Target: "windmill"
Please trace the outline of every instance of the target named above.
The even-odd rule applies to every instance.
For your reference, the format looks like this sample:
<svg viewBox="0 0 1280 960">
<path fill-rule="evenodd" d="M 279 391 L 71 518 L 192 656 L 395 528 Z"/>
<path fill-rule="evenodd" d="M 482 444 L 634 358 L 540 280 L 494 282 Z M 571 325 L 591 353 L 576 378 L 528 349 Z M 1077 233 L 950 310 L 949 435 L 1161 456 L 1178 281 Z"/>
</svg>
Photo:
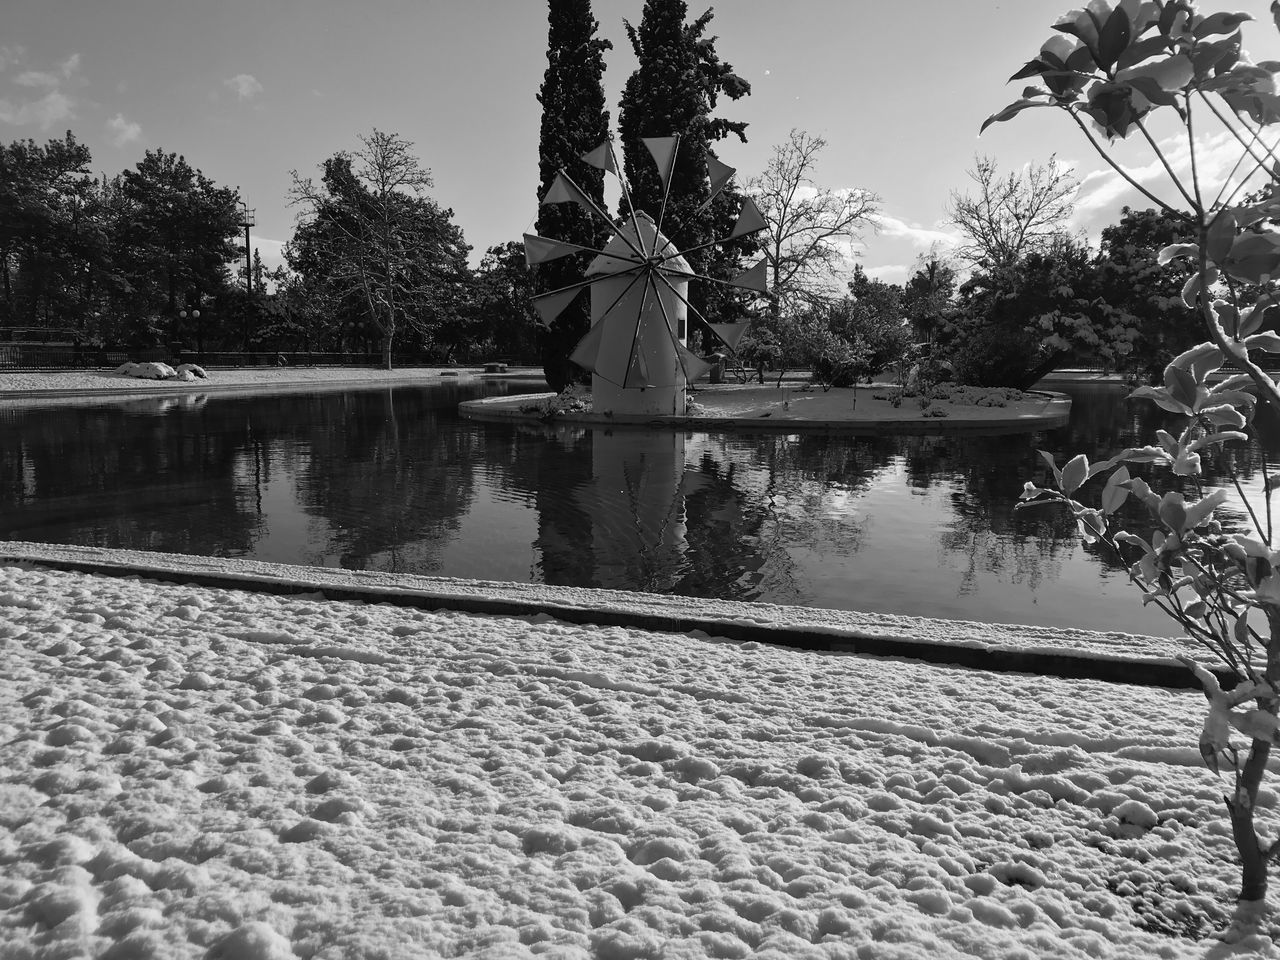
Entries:
<svg viewBox="0 0 1280 960">
<path fill-rule="evenodd" d="M 684 255 L 763 230 L 767 225 L 753 201 L 747 198 L 729 236 L 681 251 L 661 232 L 680 138 L 676 135 L 642 139 L 656 163 L 664 195 L 656 223 L 645 211 L 636 211 L 609 140 L 582 156 L 583 161 L 618 178 L 629 217 L 619 226 L 561 168 L 541 203 L 574 202 L 616 232 L 601 250 L 537 235 L 523 236 L 528 266 L 583 252 L 595 254 L 583 280 L 531 298 L 544 326 L 549 326 L 585 288 L 591 290 L 591 328 L 574 349 L 572 361 L 592 373 L 593 410 L 623 416 L 685 415 L 685 386 L 705 373 L 710 365 L 687 349 L 687 326 L 690 316 L 732 353 L 747 324 L 711 323 L 688 301 L 688 282 L 695 279 L 762 293 L 767 291 L 764 259 L 729 281 L 694 273 Z M 710 195 L 699 209 L 700 213 L 721 193 L 736 170 L 709 156 Z"/>
</svg>

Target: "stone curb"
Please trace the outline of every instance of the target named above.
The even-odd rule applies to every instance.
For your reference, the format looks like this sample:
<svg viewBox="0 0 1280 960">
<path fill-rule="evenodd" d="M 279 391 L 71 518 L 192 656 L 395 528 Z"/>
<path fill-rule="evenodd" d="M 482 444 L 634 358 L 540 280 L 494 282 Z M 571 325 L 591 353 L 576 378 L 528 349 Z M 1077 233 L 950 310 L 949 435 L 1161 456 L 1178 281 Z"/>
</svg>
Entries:
<svg viewBox="0 0 1280 960">
<path fill-rule="evenodd" d="M 911 659 L 933 664 L 979 669 L 995 673 L 1019 673 L 1176 689 L 1199 689 L 1199 683 L 1184 665 L 1171 657 L 1089 657 L 1054 651 L 1000 649 L 964 643 L 951 644 L 862 634 L 852 629 L 816 629 L 693 616 L 638 612 L 514 597 L 486 596 L 420 588 L 340 583 L 324 575 L 325 568 L 279 565 L 288 571 L 288 577 L 248 572 L 203 569 L 197 557 L 187 566 L 171 555 L 165 563 L 148 563 L 130 559 L 57 557 L 40 550 L 26 552 L 10 545 L 0 549 L 0 560 L 26 562 L 53 569 L 115 577 L 137 577 L 164 582 L 283 595 L 320 593 L 327 600 L 383 603 L 423 610 L 452 610 L 472 614 L 523 617 L 541 615 L 580 625 L 612 626 L 678 633 L 700 631 L 713 637 L 813 651 Z M 1224 668 L 1211 668 L 1226 689 L 1236 684 L 1234 675 Z M 69 547 L 69 551 L 92 549 Z"/>
<path fill-rule="evenodd" d="M 895 435 L 903 433 L 956 433 L 973 431 L 986 434 L 1021 432 L 1055 428 L 1069 423 L 1071 402 L 1068 396 L 1039 390 L 1052 396 L 1046 412 L 1014 417 L 997 417 L 977 419 L 946 418 L 858 419 L 808 419 L 777 417 L 765 418 L 698 416 L 609 416 L 591 413 L 561 413 L 549 419 L 522 411 L 519 407 L 541 397 L 549 397 L 555 394 L 531 394 L 518 397 L 492 397 L 460 402 L 458 413 L 468 419 L 533 423 L 666 428 L 712 431 L 748 429 L 781 432 L 817 431 L 857 433 L 867 435 Z"/>
</svg>

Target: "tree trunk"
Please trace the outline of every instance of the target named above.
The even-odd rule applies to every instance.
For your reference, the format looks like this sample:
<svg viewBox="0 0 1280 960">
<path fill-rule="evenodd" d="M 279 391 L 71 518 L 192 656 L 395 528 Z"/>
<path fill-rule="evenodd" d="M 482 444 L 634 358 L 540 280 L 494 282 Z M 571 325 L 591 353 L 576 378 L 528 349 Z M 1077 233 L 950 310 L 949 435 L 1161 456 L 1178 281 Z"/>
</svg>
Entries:
<svg viewBox="0 0 1280 960">
<path fill-rule="evenodd" d="M 1233 835 L 1241 860 L 1241 885 L 1238 901 L 1265 900 L 1268 884 L 1268 863 L 1256 833 L 1253 819 L 1259 787 L 1264 773 L 1271 746 L 1268 741 L 1254 739 L 1248 757 L 1239 777 L 1239 783 L 1235 796 L 1226 798 L 1231 821 Z"/>
<path fill-rule="evenodd" d="M 388 371 L 392 371 L 392 341 L 389 335 L 382 338 L 383 368 Z"/>
</svg>

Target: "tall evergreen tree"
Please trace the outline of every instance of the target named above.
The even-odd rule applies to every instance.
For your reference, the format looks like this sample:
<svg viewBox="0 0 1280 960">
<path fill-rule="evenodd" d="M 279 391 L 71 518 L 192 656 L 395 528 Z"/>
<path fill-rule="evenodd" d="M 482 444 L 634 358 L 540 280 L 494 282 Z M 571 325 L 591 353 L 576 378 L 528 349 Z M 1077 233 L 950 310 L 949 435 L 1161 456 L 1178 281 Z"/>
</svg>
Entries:
<svg viewBox="0 0 1280 960">
<path fill-rule="evenodd" d="M 539 202 L 546 194 L 561 168 L 586 194 L 603 207 L 603 172 L 583 162 L 580 157 L 607 139 L 609 126 L 602 81 L 604 69 L 603 51 L 612 47 L 610 41 L 596 38 L 598 23 L 592 14 L 590 0 L 549 0 L 548 65 L 538 99 L 543 108 L 539 154 L 540 166 Z M 585 295 L 574 301 L 539 338 L 545 376 L 550 386 L 558 392 L 582 374 L 567 358 L 590 326 L 589 304 Z M 607 226 L 575 203 L 540 205 L 536 228 L 538 234 L 598 249 L 608 236 Z M 552 290 L 579 280 L 590 258 L 585 254 L 540 264 L 535 271 L 536 293 Z"/>
<path fill-rule="evenodd" d="M 746 143 L 745 124 L 711 116 L 721 94 L 736 100 L 750 93 L 750 84 L 733 72 L 732 64 L 721 61 L 715 49 L 715 36 L 704 36 L 713 15 L 711 9 L 688 25 L 686 0 L 646 0 L 639 28 L 625 24 L 639 66 L 626 83 L 620 105 L 620 133 L 625 155 L 624 170 L 636 209 L 648 211 L 656 220 L 663 206 L 663 188 L 656 166 L 641 138 L 680 135 L 661 229 L 681 249 L 696 247 L 728 232 L 739 209 L 741 197 L 731 188 L 708 209 L 698 212 L 710 193 L 707 162 L 712 143 L 733 134 Z M 759 248 L 748 238 L 726 250 L 700 250 L 688 258 L 695 271 L 724 275 L 736 271 L 742 256 Z M 708 290 L 709 284 L 697 284 L 692 291 L 691 301 L 712 319 L 730 312 L 719 288 Z M 624 198 L 621 213 L 627 214 Z"/>
</svg>

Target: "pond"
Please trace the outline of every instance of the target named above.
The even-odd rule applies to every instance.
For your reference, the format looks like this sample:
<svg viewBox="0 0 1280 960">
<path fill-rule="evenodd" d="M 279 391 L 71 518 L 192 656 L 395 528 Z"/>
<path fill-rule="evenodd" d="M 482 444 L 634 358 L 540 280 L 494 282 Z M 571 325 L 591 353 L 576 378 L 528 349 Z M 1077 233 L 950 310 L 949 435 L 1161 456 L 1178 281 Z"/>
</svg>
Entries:
<svg viewBox="0 0 1280 960">
<path fill-rule="evenodd" d="M 1128 403 L 1118 385 L 1072 385 L 1073 421 L 1059 430 L 993 437 L 956 436 L 862 437 L 772 433 L 675 433 L 646 429 L 502 424 L 460 420 L 455 411 L 460 400 L 536 388 L 517 380 L 266 395 L 216 395 L 38 406 L 0 405 L 0 538 L 162 551 L 434 575 L 604 587 L 961 619 L 1177 635 L 1154 607 L 1144 609 L 1117 562 L 1080 543 L 1071 520 L 1058 510 L 1013 510 L 1022 482 L 1046 476 L 1037 452 L 1104 454 L 1149 439 L 1166 418 L 1151 403 Z M 1261 456 L 1255 447 L 1234 456 L 1241 477 L 1256 477 Z M 1243 523 L 1243 507 L 1237 498 L 1221 512 L 1228 523 Z M 1144 512 L 1129 505 L 1123 515 L 1129 529 L 1144 527 Z"/>
</svg>

